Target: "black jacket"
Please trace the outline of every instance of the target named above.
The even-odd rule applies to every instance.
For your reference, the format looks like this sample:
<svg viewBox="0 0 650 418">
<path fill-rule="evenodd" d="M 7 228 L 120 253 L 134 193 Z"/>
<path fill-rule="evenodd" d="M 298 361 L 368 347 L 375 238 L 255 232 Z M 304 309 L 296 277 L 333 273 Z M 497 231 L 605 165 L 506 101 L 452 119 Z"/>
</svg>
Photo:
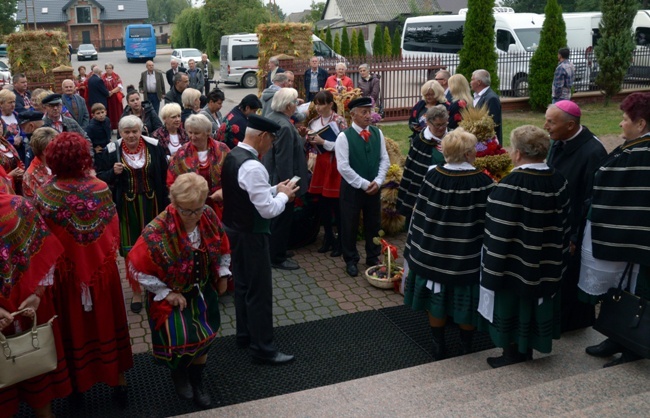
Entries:
<svg viewBox="0 0 650 418">
<path fill-rule="evenodd" d="M 100 77 L 93 73 L 88 79 L 88 99 L 87 97 L 88 108 L 91 109 L 93 104 L 98 103 L 103 104 L 108 111 L 108 106 L 107 101 L 110 94 L 103 81 Z"/>
<path fill-rule="evenodd" d="M 86 132 L 92 143 L 93 147 L 100 146 L 104 149 L 111 140 L 111 128 L 110 121 L 107 116 L 104 121 L 100 123 L 97 119 L 92 118 L 86 128 Z"/>
<path fill-rule="evenodd" d="M 144 111 L 143 125 L 142 134 L 146 136 L 150 136 L 159 128 L 163 126 L 162 122 L 153 108 L 149 101 L 142 101 L 141 104 Z M 132 115 L 131 107 L 128 104 L 124 109 L 122 117 Z"/>
<path fill-rule="evenodd" d="M 166 78 L 170 87 L 170 88 L 174 85 L 173 82 L 173 78 L 174 74 L 172 69 L 170 67 L 170 69 L 166 71 Z M 186 73 L 186 69 L 182 67 L 178 66 L 180 67 L 177 67 L 178 72 L 181 72 Z"/>
</svg>

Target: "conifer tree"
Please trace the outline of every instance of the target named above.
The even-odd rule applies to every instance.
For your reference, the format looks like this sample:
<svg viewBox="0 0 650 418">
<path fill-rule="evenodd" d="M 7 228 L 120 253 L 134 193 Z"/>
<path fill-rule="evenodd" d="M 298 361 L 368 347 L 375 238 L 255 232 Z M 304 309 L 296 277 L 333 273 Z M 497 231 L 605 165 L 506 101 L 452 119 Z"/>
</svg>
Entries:
<svg viewBox="0 0 650 418">
<path fill-rule="evenodd" d="M 392 56 L 396 58 L 399 58 L 401 50 L 401 32 L 399 28 L 400 27 L 396 27 L 393 35 L 392 42 Z"/>
<path fill-rule="evenodd" d="M 373 51 L 372 51 L 374 56 L 383 56 L 384 54 L 383 41 L 383 32 L 381 28 L 380 27 L 376 27 L 373 39 L 372 46 Z"/>
<path fill-rule="evenodd" d="M 361 28 L 358 33 L 357 41 L 358 47 L 358 55 L 364 57 L 368 54 L 367 53 L 365 45 L 365 40 L 363 32 L 362 33 Z"/>
<path fill-rule="evenodd" d="M 392 42 L 390 33 L 389 28 L 385 26 L 384 29 L 384 56 L 388 57 L 392 55 Z"/>
<path fill-rule="evenodd" d="M 596 83 L 605 93 L 605 105 L 609 104 L 610 98 L 619 92 L 626 73 L 629 67 L 635 47 L 632 30 L 632 24 L 637 12 L 638 4 L 637 0 L 602 0 L 602 18 L 599 28 L 602 36 L 594 50 L 600 70 L 596 78 Z"/>
<path fill-rule="evenodd" d="M 324 40 L 327 45 L 331 48 L 333 48 L 333 40 L 330 27 L 328 26 L 326 30 L 326 34 Z"/>
<path fill-rule="evenodd" d="M 562 14 L 562 9 L 557 0 L 547 0 L 545 11 L 545 19 L 542 27 L 539 44 L 530 61 L 529 74 L 528 79 L 530 103 L 532 109 L 537 110 L 545 109 L 551 102 L 552 98 L 552 87 L 554 78 L 554 74 L 558 61 L 557 57 L 559 49 L 567 45 L 566 32 L 566 26 Z M 521 87 L 525 89 L 526 83 L 522 80 L 513 80 L 513 88 Z M 521 91 L 522 95 L 526 95 L 526 91 Z"/>
<path fill-rule="evenodd" d="M 337 54 L 341 54 L 341 45 L 340 36 L 339 32 L 337 32 L 334 37 L 334 44 L 332 48 Z"/>
<path fill-rule="evenodd" d="M 341 47 L 341 54 L 345 57 L 349 56 L 350 54 L 350 42 L 348 34 L 347 28 L 344 27 L 342 30 Z"/>
<path fill-rule="evenodd" d="M 494 31 L 495 21 L 492 8 L 496 5 L 494 0 L 468 0 L 468 10 L 464 27 L 463 40 L 463 45 L 459 53 L 460 62 L 455 72 L 462 74 L 470 81 L 472 72 L 478 69 L 483 69 L 489 72 L 491 76 L 491 86 L 493 90 L 498 91 L 499 85 L 497 70 L 497 54 L 495 50 L 494 43 L 495 35 Z"/>
<path fill-rule="evenodd" d="M 358 39 L 358 34 L 356 29 L 353 29 L 351 34 L 350 43 L 350 55 L 351 57 L 355 57 L 359 56 Z"/>
</svg>

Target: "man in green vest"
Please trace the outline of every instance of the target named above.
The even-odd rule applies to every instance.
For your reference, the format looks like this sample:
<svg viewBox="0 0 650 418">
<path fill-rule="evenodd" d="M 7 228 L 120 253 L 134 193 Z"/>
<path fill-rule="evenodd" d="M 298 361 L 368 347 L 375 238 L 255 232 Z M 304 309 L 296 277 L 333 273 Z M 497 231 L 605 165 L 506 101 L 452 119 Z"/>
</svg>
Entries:
<svg viewBox="0 0 650 418">
<path fill-rule="evenodd" d="M 365 238 L 366 265 L 371 266 L 378 264 L 382 248 L 373 242 L 373 238 L 378 236 L 381 222 L 380 187 L 383 183 L 389 167 L 389 159 L 386 149 L 383 133 L 376 126 L 370 126 L 372 99 L 368 97 L 352 100 L 349 104 L 353 125 L 338 135 L 335 150 L 338 170 L 342 177 L 340 192 L 341 218 L 341 245 L 347 274 L 353 277 L 358 275 L 357 265 L 360 259 L 356 244 L 356 238 L 358 233 L 360 213 L 363 212 L 363 226 Z"/>
</svg>

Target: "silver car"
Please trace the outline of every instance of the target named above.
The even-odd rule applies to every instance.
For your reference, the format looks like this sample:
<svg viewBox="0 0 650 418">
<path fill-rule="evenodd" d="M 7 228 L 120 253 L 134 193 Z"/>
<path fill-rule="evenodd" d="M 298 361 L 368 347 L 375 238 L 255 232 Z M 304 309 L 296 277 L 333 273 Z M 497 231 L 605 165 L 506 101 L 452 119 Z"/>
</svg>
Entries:
<svg viewBox="0 0 650 418">
<path fill-rule="evenodd" d="M 81 44 L 78 49 L 77 54 L 77 61 L 90 60 L 98 60 L 98 54 L 95 48 L 92 44 Z"/>
</svg>

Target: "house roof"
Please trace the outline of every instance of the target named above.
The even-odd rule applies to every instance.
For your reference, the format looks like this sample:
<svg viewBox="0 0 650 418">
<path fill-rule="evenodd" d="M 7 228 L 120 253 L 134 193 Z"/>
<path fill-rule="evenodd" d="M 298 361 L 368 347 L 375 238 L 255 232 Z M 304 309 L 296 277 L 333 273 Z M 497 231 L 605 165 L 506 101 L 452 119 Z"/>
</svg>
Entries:
<svg viewBox="0 0 650 418">
<path fill-rule="evenodd" d="M 311 9 L 307 9 L 300 12 L 295 12 L 291 13 L 285 17 L 285 22 L 290 22 L 299 23 L 301 22 L 311 14 Z"/>
<path fill-rule="evenodd" d="M 121 20 L 142 20 L 148 18 L 148 9 L 146 0 L 89 0 L 101 9 L 100 18 L 101 21 Z M 76 0 L 70 0 L 66 2 L 65 0 L 34 0 L 34 11 L 31 7 L 31 1 L 27 1 L 28 5 L 27 12 L 29 16 L 29 21 L 33 22 L 35 12 L 37 23 L 64 23 L 68 21 L 67 10 L 76 5 Z M 25 24 L 25 2 L 20 0 L 17 4 L 17 20 Z"/>
<path fill-rule="evenodd" d="M 349 24 L 354 23 L 363 23 L 384 22 L 391 21 L 402 14 L 413 14 L 412 5 L 416 6 L 418 11 L 422 13 L 445 11 L 450 11 L 457 14 L 460 8 L 467 7 L 467 0 L 370 0 L 360 3 L 356 0 L 334 0 L 345 22 Z M 327 0 L 323 16 L 325 13 L 332 0 Z"/>
</svg>

